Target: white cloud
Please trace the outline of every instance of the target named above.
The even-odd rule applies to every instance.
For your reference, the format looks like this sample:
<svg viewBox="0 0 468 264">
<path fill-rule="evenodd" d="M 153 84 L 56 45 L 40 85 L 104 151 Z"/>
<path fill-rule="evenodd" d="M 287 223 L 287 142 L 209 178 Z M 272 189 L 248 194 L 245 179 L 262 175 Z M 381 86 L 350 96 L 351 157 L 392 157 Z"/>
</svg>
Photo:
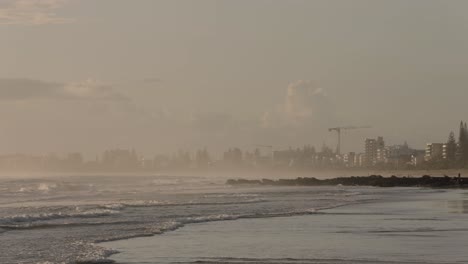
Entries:
<svg viewBox="0 0 468 264">
<path fill-rule="evenodd" d="M 1 0 L 0 5 L 0 25 L 4 24 L 35 25 L 70 23 L 72 19 L 61 17 L 55 12 L 64 6 L 69 0 Z"/>
<path fill-rule="evenodd" d="M 88 80 L 80 82 L 69 83 L 64 85 L 63 90 L 63 96 L 78 99 L 85 99 L 108 100 L 125 100 L 129 99 L 114 90 L 112 86 L 103 83 L 92 79 L 88 79 Z"/>
<path fill-rule="evenodd" d="M 292 119 L 315 118 L 320 116 L 318 115 L 326 114 L 326 111 L 330 111 L 329 107 L 329 103 L 327 95 L 323 89 L 317 86 L 314 82 L 310 81 L 299 80 L 290 84 L 287 89 L 287 94 L 285 100 L 284 111 L 287 116 Z"/>
<path fill-rule="evenodd" d="M 289 84 L 286 90 L 286 95 L 283 103 L 276 109 L 267 111 L 261 116 L 260 123 L 261 127 L 276 127 L 293 125 L 306 127 L 307 126 L 318 126 L 335 121 L 335 110 L 327 94 L 324 89 L 317 86 L 314 82 L 306 80 L 299 80 Z"/>
<path fill-rule="evenodd" d="M 278 144 L 284 144 L 294 146 L 298 146 L 304 144 L 320 145 L 329 135 L 327 128 L 336 125 L 338 121 L 336 110 L 331 99 L 327 94 L 325 89 L 319 87 L 315 82 L 306 80 L 299 80 L 290 83 L 286 89 L 285 96 L 282 102 L 276 108 L 265 111 L 259 120 L 259 134 L 256 136 L 264 140 L 262 142 L 278 142 Z"/>
</svg>

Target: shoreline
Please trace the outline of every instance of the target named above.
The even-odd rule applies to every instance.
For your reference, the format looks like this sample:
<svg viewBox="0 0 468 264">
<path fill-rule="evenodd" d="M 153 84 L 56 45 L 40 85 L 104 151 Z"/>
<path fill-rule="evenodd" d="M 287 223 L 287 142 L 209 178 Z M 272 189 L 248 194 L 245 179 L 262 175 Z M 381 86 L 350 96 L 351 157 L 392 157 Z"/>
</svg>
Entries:
<svg viewBox="0 0 468 264">
<path fill-rule="evenodd" d="M 377 249 L 387 253 L 386 248 L 378 246 L 385 245 L 381 240 L 393 239 L 397 241 L 414 233 L 414 238 L 405 241 L 419 240 L 415 245 L 420 245 L 426 235 L 431 237 L 434 232 L 458 232 L 459 227 L 453 229 L 437 226 L 451 224 L 452 219 L 447 217 L 447 208 L 432 208 L 432 203 L 459 199 L 461 194 L 460 190 L 449 190 L 445 192 L 435 192 L 421 189 L 421 192 L 407 192 L 402 196 L 387 196 L 392 199 L 379 199 L 372 201 L 364 201 L 328 209 L 323 209 L 313 213 L 302 215 L 292 215 L 287 217 L 251 218 L 232 219 L 228 221 L 211 221 L 187 225 L 159 236 L 141 237 L 125 241 L 116 241 L 99 244 L 107 248 L 114 248 L 120 252 L 112 254 L 113 258 L 108 258 L 116 263 L 243 263 L 249 263 L 248 259 L 258 261 L 254 263 L 290 263 L 288 262 L 274 262 L 295 258 L 288 250 L 296 251 L 303 246 L 301 238 L 317 242 L 308 244 L 315 246 L 305 248 L 321 252 L 322 236 L 325 242 L 329 236 L 334 241 L 343 239 L 347 242 L 338 246 L 338 250 L 327 248 L 337 254 L 330 257 L 318 256 L 311 258 L 309 263 L 431 263 L 434 262 L 417 262 L 419 256 L 408 248 L 407 256 L 399 260 L 390 255 L 377 259 L 372 259 L 373 255 L 345 254 L 344 262 L 332 262 L 341 257 L 340 247 L 346 248 L 348 243 L 371 235 L 380 242 L 376 244 Z M 274 250 L 281 239 L 297 243 L 284 248 L 285 254 L 276 256 Z M 253 249 L 259 247 L 268 249 L 268 243 L 273 243 L 269 254 Z M 243 236 L 260 229 L 265 229 L 261 235 L 253 235 L 247 239 Z M 350 246 L 357 252 L 369 250 L 365 245 Z M 371 225 L 377 221 L 390 221 L 389 227 Z M 447 261 L 434 263 L 455 263 L 457 255 Z M 309 257 L 297 255 L 297 259 L 309 261 Z M 449 252 L 452 248 L 447 244 L 442 253 Z M 402 206 L 415 212 L 404 211 L 399 212 Z M 443 241 L 431 240 L 435 244 L 440 243 L 444 245 Z M 465 213 L 458 215 L 467 218 Z M 245 248 L 244 242 L 251 245 Z M 184 261 L 183 256 L 191 261 Z M 302 236 L 296 239 L 294 235 Z M 362 259 L 355 256 L 365 256 Z M 368 229 L 361 232 L 361 228 Z M 242 243 L 242 247 L 235 243 Z M 239 255 L 235 250 L 240 250 Z M 210 242 L 212 238 L 216 242 Z M 372 254 L 378 253 L 368 251 Z M 438 213 L 434 216 L 434 211 Z"/>
<path fill-rule="evenodd" d="M 209 219 L 184 223 L 173 223 L 174 225 L 167 228 L 159 230 L 151 234 L 133 236 L 101 241 L 95 241 L 93 244 L 104 249 L 106 252 L 105 259 L 99 261 L 105 261 L 100 263 L 121 263 L 109 258 L 115 255 L 121 254 L 122 252 L 111 247 L 106 246 L 106 244 L 111 244 L 138 239 L 147 238 L 152 238 L 167 234 L 181 229 L 188 228 L 194 225 L 215 223 L 230 222 L 241 220 L 250 220 L 271 219 L 280 218 L 303 217 L 322 214 L 323 211 L 337 209 L 343 207 L 360 205 L 361 204 L 369 203 L 370 200 L 361 200 L 361 201 L 344 204 L 339 204 L 334 206 L 319 208 L 313 210 L 300 212 L 291 212 L 280 214 L 261 215 L 257 216 L 252 215 L 236 216 L 224 215 L 226 216 L 216 219 Z M 89 264 L 88 260 L 83 262 L 79 262 L 76 264 Z M 373 198 L 372 201 L 376 201 Z"/>
<path fill-rule="evenodd" d="M 303 217 L 325 214 L 326 211 L 333 210 L 350 206 L 357 206 L 369 203 L 378 202 L 382 197 L 374 199 L 365 199 L 338 204 L 331 206 L 313 208 L 302 211 L 293 211 L 275 214 L 257 215 L 252 214 L 250 215 L 233 215 L 225 214 L 220 217 L 186 222 L 175 222 L 167 228 L 158 230 L 151 234 L 141 235 L 129 237 L 112 239 L 113 240 L 97 241 L 94 244 L 98 247 L 103 248 L 107 253 L 103 261 L 110 261 L 105 263 L 122 263 L 112 259 L 111 257 L 126 252 L 113 248 L 112 245 L 123 243 L 126 241 L 137 241 L 141 239 L 149 239 L 158 237 L 182 230 L 197 225 L 201 225 L 241 221 L 246 220 L 253 220 L 286 218 Z M 78 264 L 89 264 L 86 261 Z M 301 185 L 296 187 L 302 187 Z"/>
</svg>

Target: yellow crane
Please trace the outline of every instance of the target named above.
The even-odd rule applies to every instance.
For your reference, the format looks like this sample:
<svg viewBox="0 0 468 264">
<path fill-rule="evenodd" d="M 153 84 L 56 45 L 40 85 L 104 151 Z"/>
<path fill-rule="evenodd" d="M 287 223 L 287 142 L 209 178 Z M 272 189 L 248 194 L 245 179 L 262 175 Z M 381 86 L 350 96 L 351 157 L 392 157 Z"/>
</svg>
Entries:
<svg viewBox="0 0 468 264">
<path fill-rule="evenodd" d="M 336 154 L 340 155 L 341 153 L 341 131 L 344 130 L 362 129 L 367 128 L 372 128 L 369 126 L 342 126 L 344 127 L 340 127 L 328 128 L 329 132 L 336 131 L 337 133 L 338 138 L 337 141 L 337 145 Z"/>
</svg>

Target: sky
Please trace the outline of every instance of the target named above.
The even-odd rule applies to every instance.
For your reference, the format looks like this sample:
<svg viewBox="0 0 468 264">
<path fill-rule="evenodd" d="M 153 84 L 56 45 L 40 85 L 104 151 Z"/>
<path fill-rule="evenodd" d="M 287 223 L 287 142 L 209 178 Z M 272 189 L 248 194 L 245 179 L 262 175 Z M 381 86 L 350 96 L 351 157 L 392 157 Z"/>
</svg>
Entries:
<svg viewBox="0 0 468 264">
<path fill-rule="evenodd" d="M 306 145 L 336 144 L 336 135 L 327 131 L 330 126 L 369 126 L 373 128 L 346 131 L 343 137 L 343 151 L 363 151 L 364 138 L 383 136 L 388 144 L 400 144 L 406 141 L 414 148 L 423 148 L 427 142 L 445 142 L 451 129 L 457 132 L 458 123 L 468 118 L 468 66 L 468 2 L 452 0 L 351 0 L 278 1 L 248 0 L 215 1 L 207 0 L 188 1 L 174 0 L 0 0 L 0 153 L 61 153 L 79 151 L 91 157 L 106 149 L 117 148 L 134 148 L 145 155 L 174 152 L 180 149 L 192 150 L 205 147 L 216 153 L 233 146 L 251 150 L 257 145 L 272 145 L 276 149 Z"/>
</svg>

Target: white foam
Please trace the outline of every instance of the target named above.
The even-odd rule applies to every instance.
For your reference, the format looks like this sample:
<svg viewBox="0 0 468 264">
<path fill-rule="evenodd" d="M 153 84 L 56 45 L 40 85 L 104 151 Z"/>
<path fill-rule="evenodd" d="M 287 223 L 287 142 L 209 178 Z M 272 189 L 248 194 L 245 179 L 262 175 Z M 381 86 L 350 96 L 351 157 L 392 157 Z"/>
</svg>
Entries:
<svg viewBox="0 0 468 264">
<path fill-rule="evenodd" d="M 241 215 L 235 215 L 223 214 L 219 214 L 217 215 L 212 215 L 204 216 L 192 217 L 186 218 L 185 223 L 195 223 L 208 222 L 217 221 L 234 220 L 238 219 L 242 217 Z"/>
<path fill-rule="evenodd" d="M 0 224 L 9 224 L 29 222 L 49 220 L 57 219 L 70 218 L 85 218 L 105 216 L 113 214 L 120 213 L 118 211 L 106 209 L 94 209 L 90 210 L 73 212 L 59 212 L 45 213 L 31 214 L 27 214 L 8 216 L 0 218 Z"/>
<path fill-rule="evenodd" d="M 37 186 L 37 190 L 44 192 L 48 192 L 52 189 L 57 187 L 57 185 L 56 184 L 52 184 L 40 183 L 38 187 Z"/>
<path fill-rule="evenodd" d="M 207 202 L 197 201 L 177 202 L 169 201 L 147 200 L 123 201 L 101 205 L 102 208 L 117 210 L 125 209 L 123 208 L 128 207 L 145 207 L 168 206 L 177 206 L 210 205 L 220 205 L 239 204 L 258 203 L 267 201 L 266 199 L 258 198 L 243 200 L 239 201 L 219 202 Z"/>
</svg>

